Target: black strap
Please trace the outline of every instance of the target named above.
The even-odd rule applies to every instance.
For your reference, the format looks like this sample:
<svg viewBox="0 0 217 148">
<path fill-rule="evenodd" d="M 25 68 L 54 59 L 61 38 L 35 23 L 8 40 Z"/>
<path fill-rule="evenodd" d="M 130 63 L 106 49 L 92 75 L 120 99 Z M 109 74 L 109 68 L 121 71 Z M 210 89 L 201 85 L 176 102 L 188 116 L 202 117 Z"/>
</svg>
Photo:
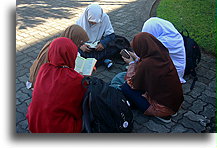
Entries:
<svg viewBox="0 0 217 148">
<path fill-rule="evenodd" d="M 190 90 L 193 90 L 195 83 L 198 79 L 197 77 L 194 77 L 193 81 L 191 85 Z"/>
<path fill-rule="evenodd" d="M 193 90 L 195 84 L 198 79 L 195 69 L 193 69 L 191 73 L 191 74 L 194 78 L 191 85 L 190 90 Z"/>
<path fill-rule="evenodd" d="M 91 133 L 92 131 L 91 126 L 91 122 L 94 120 L 93 117 L 92 111 L 90 106 L 92 98 L 91 97 L 91 92 L 87 92 L 85 95 L 82 106 L 83 114 L 83 122 L 84 128 L 87 133 Z"/>
</svg>

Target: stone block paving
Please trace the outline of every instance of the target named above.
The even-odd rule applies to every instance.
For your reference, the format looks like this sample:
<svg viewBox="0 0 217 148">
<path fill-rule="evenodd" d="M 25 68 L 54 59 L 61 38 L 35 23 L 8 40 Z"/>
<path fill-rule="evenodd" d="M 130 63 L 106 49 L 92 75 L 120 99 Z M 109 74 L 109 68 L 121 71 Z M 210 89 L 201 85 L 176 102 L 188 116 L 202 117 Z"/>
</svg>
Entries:
<svg viewBox="0 0 217 148">
<path fill-rule="evenodd" d="M 29 76 L 29 69 L 40 50 L 47 41 L 59 36 L 64 29 L 75 22 L 82 13 L 85 7 L 93 1 L 89 0 L 84 1 L 78 0 L 29 0 L 24 0 L 20 1 L 17 1 L 16 14 L 17 21 L 16 30 L 16 133 L 29 133 L 28 128 L 28 124 L 25 116 L 28 106 L 31 101 L 32 90 L 26 89 L 25 84 Z M 197 69 L 198 76 L 198 80 L 195 85 L 194 89 L 190 92 L 190 87 L 192 80 L 190 76 L 186 77 L 187 83 L 183 85 L 184 95 L 184 102 L 177 116 L 173 117 L 171 123 L 164 123 L 153 117 L 144 116 L 141 112 L 133 109 L 134 117 L 134 127 L 133 132 L 138 133 L 190 133 L 215 132 L 215 127 L 216 83 L 216 75 L 215 58 L 209 55 L 202 53 L 202 59 Z M 131 41 L 134 35 L 141 31 L 144 21 L 148 19 L 153 3 L 154 5 L 155 0 L 98 0 L 97 2 L 101 5 L 104 11 L 109 15 L 116 34 L 124 36 Z M 125 68 L 126 64 L 121 59 L 115 58 L 113 67 L 109 70 L 102 66 L 92 75 L 101 78 L 108 83 L 117 73 L 127 70 Z"/>
</svg>

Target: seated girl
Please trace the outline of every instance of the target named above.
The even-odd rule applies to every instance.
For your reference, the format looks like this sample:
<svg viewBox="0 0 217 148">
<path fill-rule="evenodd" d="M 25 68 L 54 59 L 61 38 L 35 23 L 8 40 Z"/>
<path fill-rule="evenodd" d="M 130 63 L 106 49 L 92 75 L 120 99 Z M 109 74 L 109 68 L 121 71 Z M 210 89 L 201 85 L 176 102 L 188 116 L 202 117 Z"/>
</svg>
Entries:
<svg viewBox="0 0 217 148">
<path fill-rule="evenodd" d="M 157 38 L 169 51 L 170 58 L 171 58 L 173 62 L 178 73 L 179 77 L 181 83 L 185 83 L 184 77 L 183 79 L 186 63 L 186 57 L 184 43 L 182 36 L 173 25 L 172 23 L 166 20 L 156 17 L 152 17 L 145 22 L 142 29 L 142 32 L 147 32 L 151 34 Z"/>
<path fill-rule="evenodd" d="M 30 131 L 34 133 L 77 133 L 81 132 L 82 128 L 82 100 L 85 90 L 81 83 L 83 76 L 78 73 L 74 70 L 75 66 L 75 60 L 77 56 L 78 50 L 77 46 L 69 39 L 64 37 L 60 37 L 52 41 L 49 47 L 48 56 L 48 62 L 42 65 L 38 73 L 35 83 L 34 89 L 32 95 L 32 101 L 29 106 L 26 117 L 27 117 L 29 128 Z"/>
<path fill-rule="evenodd" d="M 32 66 L 30 68 L 30 77 L 28 82 L 27 80 L 27 88 L 33 88 L 36 78 L 37 75 L 40 67 L 41 67 L 41 65 L 48 62 L 47 60 L 47 56 L 48 48 L 51 42 L 52 41 L 48 41 L 41 50 L 38 55 Z M 84 42 L 88 41 L 89 39 L 86 33 L 83 29 L 83 28 L 78 25 L 72 25 L 68 27 L 67 27 L 63 33 L 62 32 L 61 37 L 66 37 L 70 39 L 74 42 L 77 47 L 81 47 L 79 46 Z"/>
<path fill-rule="evenodd" d="M 132 52 L 130 60 L 122 57 L 126 63 L 130 63 L 127 73 L 120 73 L 112 80 L 111 85 L 122 90 L 122 91 L 130 102 L 138 109 L 142 111 L 145 115 L 149 115 L 158 117 L 162 118 L 158 118 L 165 122 L 170 122 L 170 116 L 175 114 L 179 109 L 183 101 L 183 93 L 182 88 L 177 72 L 173 63 L 169 56 L 168 49 L 157 39 L 152 35 L 148 33 L 138 33 L 134 38 L 132 42 L 132 47 L 139 59 L 133 61 L 136 57 Z M 125 81 L 123 80 L 125 77 Z"/>
<path fill-rule="evenodd" d="M 88 42 L 93 43 L 99 42 L 98 43 L 95 48 L 91 48 L 88 44 L 84 44 L 80 47 L 79 52 L 83 57 L 88 58 L 96 58 L 98 61 L 98 63 L 102 63 L 104 61 L 105 63 L 109 63 L 108 68 L 112 65 L 111 60 L 107 59 L 114 55 L 120 51 L 110 50 L 109 51 L 108 45 L 111 41 L 115 39 L 115 34 L 108 15 L 107 14 L 103 12 L 102 8 L 97 4 L 90 4 L 86 9 L 79 19 L 77 20 L 76 24 L 80 25 L 87 33 L 89 38 Z"/>
</svg>

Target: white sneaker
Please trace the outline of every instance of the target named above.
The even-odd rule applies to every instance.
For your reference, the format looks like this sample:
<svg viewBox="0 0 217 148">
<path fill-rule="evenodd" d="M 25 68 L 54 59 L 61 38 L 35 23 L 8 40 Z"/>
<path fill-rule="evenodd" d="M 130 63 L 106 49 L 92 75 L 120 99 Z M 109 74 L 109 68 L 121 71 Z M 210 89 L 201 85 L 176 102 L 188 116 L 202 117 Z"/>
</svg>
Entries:
<svg viewBox="0 0 217 148">
<path fill-rule="evenodd" d="M 171 121 L 171 116 L 167 116 L 165 117 L 155 117 L 158 119 L 166 123 L 170 123 Z"/>
</svg>

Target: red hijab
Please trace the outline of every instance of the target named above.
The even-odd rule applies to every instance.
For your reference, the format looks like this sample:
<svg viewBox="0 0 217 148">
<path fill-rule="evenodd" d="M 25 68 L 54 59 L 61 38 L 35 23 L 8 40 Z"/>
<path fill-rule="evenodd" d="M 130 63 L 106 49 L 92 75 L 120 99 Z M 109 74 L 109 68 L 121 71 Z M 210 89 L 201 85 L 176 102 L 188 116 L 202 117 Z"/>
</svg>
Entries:
<svg viewBox="0 0 217 148">
<path fill-rule="evenodd" d="M 158 103 L 167 107 L 171 109 L 176 113 L 180 107 L 180 106 L 183 101 L 183 93 L 182 88 L 177 72 L 173 63 L 169 55 L 168 49 L 157 39 L 152 35 L 148 33 L 143 32 L 136 35 L 133 40 L 132 45 L 134 51 L 140 58 L 135 75 L 132 79 L 133 85 L 135 89 L 142 90 L 143 92 L 147 92 L 150 97 Z"/>
<path fill-rule="evenodd" d="M 74 70 L 75 64 L 75 60 L 77 56 L 77 47 L 69 38 L 61 37 L 56 39 L 50 44 L 48 54 L 48 59 L 49 63 L 43 64 L 40 69 L 36 79 L 35 85 L 32 96 L 32 101 L 28 109 L 27 117 L 30 131 L 35 133 L 76 133 L 81 132 L 82 126 L 82 100 L 85 90 L 82 86 L 81 83 L 83 76 L 78 73 Z"/>
</svg>

